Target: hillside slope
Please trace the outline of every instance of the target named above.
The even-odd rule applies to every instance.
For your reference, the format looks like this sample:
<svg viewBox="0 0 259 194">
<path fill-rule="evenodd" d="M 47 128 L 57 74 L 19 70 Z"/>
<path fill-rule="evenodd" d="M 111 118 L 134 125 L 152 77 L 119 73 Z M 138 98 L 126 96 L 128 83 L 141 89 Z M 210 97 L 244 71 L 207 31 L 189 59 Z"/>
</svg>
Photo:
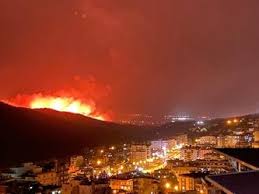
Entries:
<svg viewBox="0 0 259 194">
<path fill-rule="evenodd" d="M 1 133 L 0 140 L 0 151 L 1 155 L 0 166 L 12 164 L 19 162 L 40 160 L 52 157 L 61 157 L 78 152 L 85 146 L 91 147 L 93 146 L 127 142 L 131 140 L 143 140 L 147 131 L 151 138 L 154 133 L 152 129 L 145 129 L 133 126 L 126 126 L 113 123 L 95 120 L 81 115 L 56 111 L 47 109 L 41 109 L 35 110 L 10 106 L 0 102 L 0 129 Z"/>
</svg>

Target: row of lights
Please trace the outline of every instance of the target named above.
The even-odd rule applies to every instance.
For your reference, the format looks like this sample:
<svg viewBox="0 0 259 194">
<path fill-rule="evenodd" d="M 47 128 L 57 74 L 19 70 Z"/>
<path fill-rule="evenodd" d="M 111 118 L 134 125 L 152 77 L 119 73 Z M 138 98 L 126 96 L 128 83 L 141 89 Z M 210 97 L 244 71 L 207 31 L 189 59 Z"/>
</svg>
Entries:
<svg viewBox="0 0 259 194">
<path fill-rule="evenodd" d="M 229 125 L 233 123 L 235 123 L 242 122 L 237 119 L 232 119 L 234 120 L 227 120 L 227 124 L 229 124 Z"/>
</svg>

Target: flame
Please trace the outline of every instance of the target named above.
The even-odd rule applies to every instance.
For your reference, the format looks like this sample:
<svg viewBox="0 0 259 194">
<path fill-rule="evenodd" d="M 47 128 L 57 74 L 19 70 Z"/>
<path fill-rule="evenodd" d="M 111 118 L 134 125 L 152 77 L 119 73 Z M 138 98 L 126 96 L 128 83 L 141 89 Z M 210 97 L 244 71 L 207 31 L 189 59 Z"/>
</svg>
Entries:
<svg viewBox="0 0 259 194">
<path fill-rule="evenodd" d="M 73 97 L 59 96 L 44 95 L 40 94 L 39 94 L 34 95 L 29 97 L 27 96 L 18 96 L 16 99 L 3 101 L 11 105 L 25 107 L 33 109 L 36 109 L 47 108 L 62 112 L 68 112 L 80 114 L 99 120 L 105 121 L 109 119 L 107 115 L 100 113 L 96 113 L 96 108 L 94 102 L 91 101 L 87 102 L 84 101 Z M 20 103 L 25 99 L 26 103 Z"/>
<path fill-rule="evenodd" d="M 36 109 L 39 108 L 48 108 L 53 109 L 59 111 L 70 112 L 75 113 L 79 113 L 87 116 L 90 115 L 93 110 L 92 109 L 90 105 L 83 104 L 83 103 L 78 100 L 74 100 L 73 98 L 61 97 L 41 97 L 33 100 L 30 104 L 30 108 Z"/>
</svg>

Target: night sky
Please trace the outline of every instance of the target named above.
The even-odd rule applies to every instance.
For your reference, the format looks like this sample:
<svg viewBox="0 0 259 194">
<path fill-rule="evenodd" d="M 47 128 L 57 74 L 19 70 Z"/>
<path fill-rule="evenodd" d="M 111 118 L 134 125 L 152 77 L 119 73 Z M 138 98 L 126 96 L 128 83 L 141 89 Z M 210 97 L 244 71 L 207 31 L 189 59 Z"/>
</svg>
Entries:
<svg viewBox="0 0 259 194">
<path fill-rule="evenodd" d="M 85 82 L 87 86 L 81 92 L 99 96 L 103 89 L 95 89 L 100 87 L 108 91 L 97 98 L 98 105 L 112 110 L 115 115 L 140 112 L 156 115 L 172 113 L 185 113 L 193 115 L 226 116 L 254 112 L 259 109 L 259 6 L 259 0 L 106 0 L 0 0 L 0 98 L 7 98 L 22 94 L 29 94 L 37 92 L 61 90 L 65 88 L 81 88 Z M 93 87 L 88 91 L 89 79 Z"/>
</svg>

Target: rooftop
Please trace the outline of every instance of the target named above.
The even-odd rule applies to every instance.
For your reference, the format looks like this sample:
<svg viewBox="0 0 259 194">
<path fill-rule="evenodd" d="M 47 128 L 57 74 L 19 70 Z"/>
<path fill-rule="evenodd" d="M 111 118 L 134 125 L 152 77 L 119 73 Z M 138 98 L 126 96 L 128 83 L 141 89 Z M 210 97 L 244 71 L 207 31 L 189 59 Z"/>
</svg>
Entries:
<svg viewBox="0 0 259 194">
<path fill-rule="evenodd" d="M 259 148 L 224 148 L 220 149 L 217 149 L 215 150 L 226 156 L 230 157 L 234 159 L 239 160 L 254 167 L 255 168 L 259 168 Z"/>
<path fill-rule="evenodd" d="M 184 174 L 179 175 L 184 177 L 195 178 L 193 179 L 197 178 L 205 178 L 205 176 L 209 175 L 209 172 L 190 172 L 192 173 Z"/>
<path fill-rule="evenodd" d="M 216 187 L 224 191 L 225 193 L 229 194 L 233 193 L 238 194 L 258 194 L 259 176 L 259 171 L 247 171 L 249 172 L 236 173 L 220 175 L 215 175 L 206 177 L 206 179 L 210 182 Z"/>
<path fill-rule="evenodd" d="M 121 174 L 116 175 L 111 177 L 111 179 L 124 180 L 135 179 L 140 178 L 155 179 L 153 180 L 157 179 L 149 175 L 145 174 L 141 172 L 135 171 L 131 171 L 133 172 L 129 172 Z"/>
</svg>

